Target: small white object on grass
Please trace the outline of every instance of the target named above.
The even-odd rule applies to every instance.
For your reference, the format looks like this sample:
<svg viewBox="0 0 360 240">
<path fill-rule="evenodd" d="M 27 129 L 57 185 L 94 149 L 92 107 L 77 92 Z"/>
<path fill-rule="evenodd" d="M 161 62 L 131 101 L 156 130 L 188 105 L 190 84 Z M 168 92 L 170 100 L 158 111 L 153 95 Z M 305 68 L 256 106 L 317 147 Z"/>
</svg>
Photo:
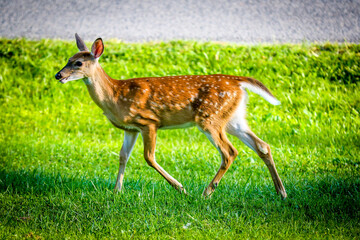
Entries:
<svg viewBox="0 0 360 240">
<path fill-rule="evenodd" d="M 188 229 L 191 225 L 191 223 L 187 223 L 187 224 L 183 226 L 183 229 Z"/>
</svg>

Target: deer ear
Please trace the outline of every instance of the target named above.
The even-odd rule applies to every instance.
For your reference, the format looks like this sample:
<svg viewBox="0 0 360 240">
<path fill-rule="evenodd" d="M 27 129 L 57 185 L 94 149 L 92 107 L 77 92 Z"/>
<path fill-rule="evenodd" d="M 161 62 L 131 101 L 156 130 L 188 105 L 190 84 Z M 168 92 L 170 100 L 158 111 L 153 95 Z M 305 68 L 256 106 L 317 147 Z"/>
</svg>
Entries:
<svg viewBox="0 0 360 240">
<path fill-rule="evenodd" d="M 79 50 L 80 51 L 89 51 L 84 42 L 79 36 L 77 33 L 75 33 L 76 43 Z"/>
<path fill-rule="evenodd" d="M 91 52 L 95 59 L 99 58 L 101 56 L 104 50 L 104 47 L 103 42 L 101 38 L 99 38 L 95 40 L 92 46 L 92 48 Z"/>
</svg>

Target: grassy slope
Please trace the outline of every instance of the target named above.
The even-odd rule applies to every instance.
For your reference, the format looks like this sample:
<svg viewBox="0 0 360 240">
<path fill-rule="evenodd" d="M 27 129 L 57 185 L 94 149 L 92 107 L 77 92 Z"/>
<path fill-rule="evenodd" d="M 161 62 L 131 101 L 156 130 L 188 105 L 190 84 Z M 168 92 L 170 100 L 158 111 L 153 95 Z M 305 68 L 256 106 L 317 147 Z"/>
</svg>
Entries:
<svg viewBox="0 0 360 240">
<path fill-rule="evenodd" d="M 142 157 L 142 140 L 138 140 L 125 173 L 125 192 L 116 196 L 112 192 L 118 167 L 117 154 L 120 150 L 123 133 L 111 126 L 97 106 L 92 102 L 82 82 L 72 82 L 62 85 L 54 81 L 54 75 L 76 51 L 75 42 L 11 40 L 1 39 L 0 57 L 0 233 L 0 237 L 63 238 L 135 237 L 140 238 L 262 238 L 321 238 L 327 235 L 336 239 L 360 237 L 360 156 L 360 87 L 360 45 L 342 45 L 322 44 L 245 46 L 190 42 L 128 44 L 117 42 L 106 42 L 104 57 L 99 61 L 111 77 L 120 78 L 189 74 L 205 74 L 220 73 L 255 77 L 267 85 L 283 104 L 275 108 L 256 95 L 251 94 L 248 109 L 248 121 L 254 132 L 271 145 L 277 167 L 288 193 L 288 199 L 282 201 L 276 194 L 268 171 L 262 161 L 238 140 L 230 137 L 235 146 L 239 149 L 239 156 L 229 170 L 211 199 L 202 199 L 200 195 L 215 173 L 220 163 L 218 153 L 202 134 L 195 129 L 159 131 L 157 153 L 158 162 L 185 186 L 190 195 L 186 197 L 177 193 L 152 169 L 148 167 Z"/>
</svg>

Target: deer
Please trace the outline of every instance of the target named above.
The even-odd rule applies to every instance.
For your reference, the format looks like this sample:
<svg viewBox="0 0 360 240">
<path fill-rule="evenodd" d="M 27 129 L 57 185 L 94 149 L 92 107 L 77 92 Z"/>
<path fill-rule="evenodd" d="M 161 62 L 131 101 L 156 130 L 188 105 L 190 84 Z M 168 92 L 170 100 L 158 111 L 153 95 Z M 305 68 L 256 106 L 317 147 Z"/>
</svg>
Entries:
<svg viewBox="0 0 360 240">
<path fill-rule="evenodd" d="M 281 104 L 265 85 L 254 78 L 220 74 L 208 75 L 190 75 L 155 77 L 134 78 L 123 80 L 116 80 L 107 75 L 99 63 L 99 59 L 104 51 L 104 44 L 102 38 L 98 38 L 92 43 L 91 52 L 76 32 L 75 37 L 79 52 L 72 56 L 67 63 L 54 77 L 61 83 L 82 79 L 92 99 L 111 123 L 117 128 L 124 130 L 124 138 L 119 157 L 119 168 L 114 191 L 118 192 L 122 191 L 125 168 L 139 134 L 143 137 L 144 157 L 148 165 L 156 170 L 170 185 L 181 193 L 188 194 L 183 186 L 159 165 L 155 158 L 155 147 L 158 130 L 184 128 L 196 126 L 205 135 L 221 155 L 221 164 L 213 179 L 204 190 L 202 195 L 207 198 L 212 194 L 238 154 L 237 150 L 228 139 L 227 133 L 236 137 L 256 153 L 264 161 L 271 175 L 276 191 L 284 200 L 287 196 L 285 189 L 276 169 L 269 145 L 254 134 L 250 129 L 246 120 L 246 108 L 248 96 L 246 89 L 258 94 L 271 104 L 276 105 Z"/>
</svg>

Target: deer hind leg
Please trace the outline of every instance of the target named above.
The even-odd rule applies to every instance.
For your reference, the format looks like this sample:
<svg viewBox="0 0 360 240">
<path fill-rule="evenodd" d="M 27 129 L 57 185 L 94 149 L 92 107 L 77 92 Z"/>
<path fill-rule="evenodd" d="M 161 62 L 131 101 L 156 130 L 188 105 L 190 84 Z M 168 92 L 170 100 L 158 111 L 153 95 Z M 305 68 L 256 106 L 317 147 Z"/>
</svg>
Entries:
<svg viewBox="0 0 360 240">
<path fill-rule="evenodd" d="M 287 196 L 285 189 L 279 176 L 277 172 L 273 158 L 271 154 L 270 147 L 268 144 L 256 136 L 249 128 L 244 118 L 239 118 L 237 119 L 232 119 L 229 123 L 226 131 L 230 134 L 235 136 L 238 138 L 254 151 L 258 154 L 258 155 L 265 163 L 269 170 L 277 192 L 279 194 L 284 198 L 288 197 Z"/>
<path fill-rule="evenodd" d="M 119 166 L 119 170 L 114 190 L 120 192 L 122 188 L 123 183 L 124 173 L 126 165 L 136 141 L 138 136 L 138 132 L 133 132 L 125 131 L 124 136 L 124 140 L 120 153 L 119 162 L 120 162 Z"/>
<path fill-rule="evenodd" d="M 200 131 L 202 131 L 208 138 L 213 145 L 217 148 L 220 153 L 221 157 L 221 164 L 219 169 L 214 177 L 206 189 L 204 190 L 203 195 L 205 197 L 210 196 L 214 191 L 218 185 L 220 181 L 231 165 L 236 157 L 238 152 L 232 145 L 228 139 L 223 129 L 219 130 L 215 128 L 211 127 L 206 128 L 204 127 L 199 127 Z"/>
<path fill-rule="evenodd" d="M 154 126 L 148 126 L 143 128 L 141 132 L 143 137 L 144 147 L 144 157 L 149 166 L 150 166 L 160 173 L 168 182 L 173 187 L 180 192 L 186 194 L 186 192 L 182 185 L 174 178 L 169 174 L 156 162 L 155 157 L 156 134 L 156 127 Z"/>
</svg>

